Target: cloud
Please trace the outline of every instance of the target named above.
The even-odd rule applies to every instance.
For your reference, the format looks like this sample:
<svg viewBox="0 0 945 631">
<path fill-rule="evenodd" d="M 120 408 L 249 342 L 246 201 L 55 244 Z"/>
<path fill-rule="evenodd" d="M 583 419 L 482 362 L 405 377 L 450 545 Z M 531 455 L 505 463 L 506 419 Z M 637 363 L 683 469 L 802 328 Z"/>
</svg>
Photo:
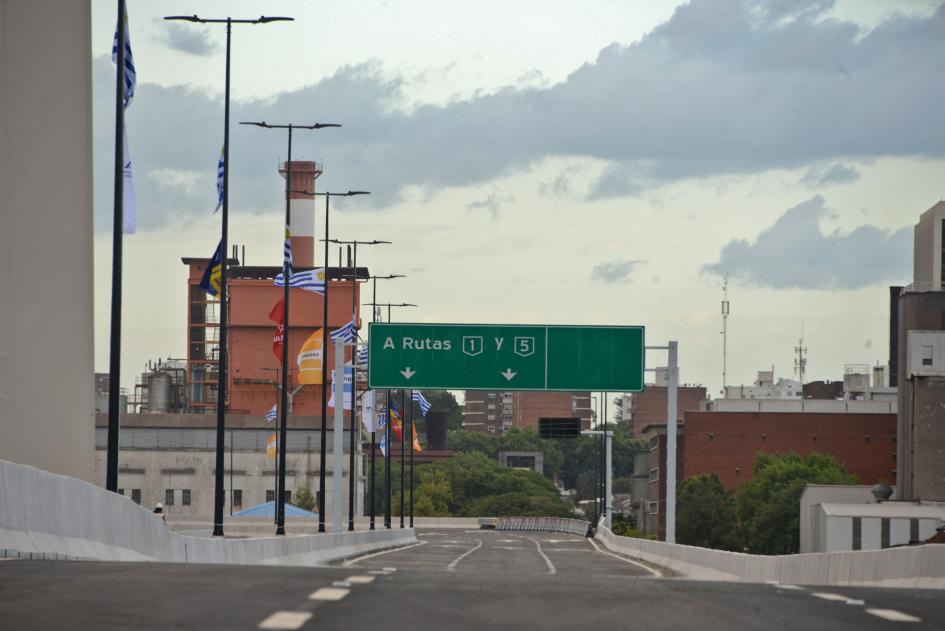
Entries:
<svg viewBox="0 0 945 631">
<path fill-rule="evenodd" d="M 209 34 L 205 31 L 197 30 L 187 26 L 170 22 L 164 30 L 166 34 L 163 40 L 171 49 L 197 56 L 209 56 L 218 50 L 219 46 L 209 38 Z"/>
<path fill-rule="evenodd" d="M 491 216 L 494 220 L 496 218 L 500 207 L 503 203 L 514 201 L 514 197 L 500 197 L 493 193 L 481 200 L 474 201 L 466 205 L 466 210 L 486 210 Z"/>
<path fill-rule="evenodd" d="M 609 284 L 625 283 L 630 280 L 630 276 L 634 269 L 640 265 L 643 261 L 637 260 L 616 259 L 616 260 L 605 262 L 595 266 L 592 271 L 592 279 Z"/>
<path fill-rule="evenodd" d="M 809 188 L 814 189 L 831 184 L 836 184 L 851 183 L 857 181 L 861 178 L 861 174 L 855 167 L 849 166 L 839 163 L 835 163 L 822 167 L 811 167 L 800 180 L 799 183 L 804 185 Z"/>
<path fill-rule="evenodd" d="M 824 235 L 818 223 L 829 213 L 821 196 L 816 196 L 788 210 L 770 227 L 761 232 L 753 243 L 742 239 L 732 240 L 722 248 L 718 262 L 704 266 L 703 271 L 720 275 L 728 273 L 731 278 L 748 284 L 773 288 L 834 289 L 853 289 L 886 282 L 906 282 L 911 272 L 912 228 L 908 226 L 892 232 L 869 225 L 860 226 L 847 233 L 834 232 Z"/>
<path fill-rule="evenodd" d="M 293 155 L 325 161 L 320 188 L 372 190 L 370 199 L 350 202 L 353 207 L 383 208 L 399 200 L 403 191 L 475 185 L 527 168 L 548 157 L 571 156 L 605 160 L 609 165 L 589 188 L 591 198 L 636 195 L 643 189 L 686 178 L 748 173 L 891 156 L 943 157 L 945 150 L 945 64 L 945 5 L 932 16 L 891 17 L 866 33 L 854 24 L 824 16 L 828 1 L 692 0 L 635 44 L 608 46 L 561 82 L 548 86 L 511 87 L 442 105 L 422 105 L 408 110 L 402 79 L 376 63 L 344 67 L 319 82 L 260 101 L 233 102 L 233 120 L 342 122 L 345 128 L 296 133 Z M 208 212 L 214 206 L 214 171 L 222 139 L 222 105 L 219 98 L 184 86 L 162 87 L 144 82 L 128 114 L 136 174 L 165 169 L 201 172 L 206 176 L 167 205 L 146 182 L 138 193 L 143 227 Z M 231 207 L 237 212 L 261 212 L 277 203 L 280 182 L 274 167 L 285 154 L 285 133 L 233 126 Z M 113 70 L 106 58 L 96 59 L 96 206 L 105 227 L 109 213 Z"/>
</svg>

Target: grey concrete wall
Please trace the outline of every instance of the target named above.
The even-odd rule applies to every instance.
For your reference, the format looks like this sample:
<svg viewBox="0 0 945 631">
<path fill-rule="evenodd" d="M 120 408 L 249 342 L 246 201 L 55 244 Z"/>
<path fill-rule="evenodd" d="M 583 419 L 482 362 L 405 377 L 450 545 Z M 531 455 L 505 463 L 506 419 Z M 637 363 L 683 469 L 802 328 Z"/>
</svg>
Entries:
<svg viewBox="0 0 945 631">
<path fill-rule="evenodd" d="M 94 387 L 93 378 L 92 140 L 90 2 L 73 0 L 0 0 L 0 457 L 86 480 L 92 480 Z"/>
<path fill-rule="evenodd" d="M 894 548 L 877 551 L 868 551 L 768 556 L 744 554 L 648 540 L 616 536 L 601 524 L 595 538 L 611 551 L 670 569 L 687 578 L 701 580 L 812 585 L 873 585 L 945 589 L 945 545 L 928 544 L 921 546 Z"/>
<path fill-rule="evenodd" d="M 0 556 L 44 558 L 94 559 L 112 561 L 147 561 L 279 565 L 315 565 L 372 551 L 416 542 L 414 529 L 402 529 L 331 533 L 310 535 L 232 539 L 186 536 L 173 533 L 160 518 L 126 498 L 74 478 L 53 474 L 31 467 L 0 460 Z"/>
</svg>

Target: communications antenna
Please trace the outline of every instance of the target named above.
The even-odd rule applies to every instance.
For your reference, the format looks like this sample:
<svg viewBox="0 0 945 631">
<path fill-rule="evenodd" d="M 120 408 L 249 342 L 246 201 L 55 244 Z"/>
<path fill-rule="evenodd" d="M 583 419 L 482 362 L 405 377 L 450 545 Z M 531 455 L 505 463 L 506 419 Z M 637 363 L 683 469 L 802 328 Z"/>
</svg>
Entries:
<svg viewBox="0 0 945 631">
<path fill-rule="evenodd" d="M 795 373 L 798 374 L 799 380 L 803 386 L 804 382 L 807 362 L 806 354 L 808 349 L 804 344 L 804 326 L 802 323 L 801 336 L 798 341 L 798 345 L 794 349 L 797 356 L 794 363 L 795 365 Z"/>
<path fill-rule="evenodd" d="M 728 276 L 726 273 L 723 280 L 723 300 L 721 304 L 722 323 L 723 351 L 722 382 L 723 387 L 721 395 L 726 396 L 727 376 L 727 320 L 730 309 L 730 304 L 727 296 Z"/>
</svg>

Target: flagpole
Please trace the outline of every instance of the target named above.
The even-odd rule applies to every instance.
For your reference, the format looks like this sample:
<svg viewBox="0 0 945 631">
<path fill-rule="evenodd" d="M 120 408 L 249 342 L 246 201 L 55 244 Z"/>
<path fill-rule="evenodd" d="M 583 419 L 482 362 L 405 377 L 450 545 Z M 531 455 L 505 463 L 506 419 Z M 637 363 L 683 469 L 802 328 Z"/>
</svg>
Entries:
<svg viewBox="0 0 945 631">
<path fill-rule="evenodd" d="M 371 434 L 370 465 L 370 530 L 375 530 L 375 497 L 376 475 L 376 429 Z M 376 302 L 376 284 L 377 276 L 373 277 L 373 295 L 372 302 Z M 376 322 L 376 308 L 372 306 L 372 323 Z M 375 415 L 376 413 L 376 394 L 375 396 Z M 376 425 L 372 421 L 372 429 Z"/>
<path fill-rule="evenodd" d="M 355 343 L 352 347 L 352 393 L 351 400 L 349 460 L 349 507 L 348 530 L 354 531 L 354 505 L 355 483 L 355 435 L 358 430 L 357 421 L 356 387 L 357 379 L 356 354 L 358 349 Z M 357 248 L 358 244 L 356 240 L 353 245 L 352 292 L 352 318 L 355 329 L 358 323 L 355 321 L 357 309 Z M 355 330 L 354 336 L 356 342 L 357 335 Z"/>
<path fill-rule="evenodd" d="M 413 400 L 413 390 L 411 390 L 409 402 L 410 433 L 410 483 L 409 492 L 410 496 L 409 505 L 409 524 L 410 528 L 414 528 L 414 447 L 415 439 Z"/>
<path fill-rule="evenodd" d="M 400 456 L 401 472 L 400 495 L 400 528 L 405 528 L 405 476 L 406 472 L 405 467 L 406 437 L 406 423 L 404 417 L 401 420 L 402 429 L 401 436 L 401 452 Z M 401 414 L 406 416 L 405 390 L 401 388 Z"/>
<path fill-rule="evenodd" d="M 106 490 L 118 492 L 118 439 L 120 420 L 120 373 L 122 278 L 122 252 L 124 165 L 124 109 L 125 87 L 124 83 L 126 34 L 125 27 L 125 0 L 118 0 L 117 36 L 115 152 L 114 167 L 115 182 L 114 189 L 112 272 L 110 351 L 109 380 L 109 397 L 106 472 Z"/>
</svg>

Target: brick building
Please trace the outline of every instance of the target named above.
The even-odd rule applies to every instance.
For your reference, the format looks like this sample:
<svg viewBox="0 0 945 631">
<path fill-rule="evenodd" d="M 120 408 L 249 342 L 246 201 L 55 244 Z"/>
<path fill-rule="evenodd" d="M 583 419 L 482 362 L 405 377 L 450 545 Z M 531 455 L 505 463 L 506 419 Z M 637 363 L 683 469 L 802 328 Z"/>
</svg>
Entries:
<svg viewBox="0 0 945 631">
<path fill-rule="evenodd" d="M 649 425 L 665 423 L 667 419 L 667 394 L 668 388 L 664 385 L 655 385 L 647 384 L 644 391 L 630 395 L 630 413 L 629 417 L 631 436 L 643 436 L 643 429 Z M 677 391 L 677 420 L 681 421 L 687 411 L 697 411 L 703 408 L 703 404 L 707 399 L 707 389 L 703 386 L 678 386 Z"/>
<path fill-rule="evenodd" d="M 582 428 L 589 429 L 592 422 L 593 415 L 590 392 L 478 391 L 466 391 L 465 399 L 463 427 L 468 430 L 493 433 L 501 433 L 512 427 L 538 429 L 540 417 L 581 417 Z"/>
</svg>

